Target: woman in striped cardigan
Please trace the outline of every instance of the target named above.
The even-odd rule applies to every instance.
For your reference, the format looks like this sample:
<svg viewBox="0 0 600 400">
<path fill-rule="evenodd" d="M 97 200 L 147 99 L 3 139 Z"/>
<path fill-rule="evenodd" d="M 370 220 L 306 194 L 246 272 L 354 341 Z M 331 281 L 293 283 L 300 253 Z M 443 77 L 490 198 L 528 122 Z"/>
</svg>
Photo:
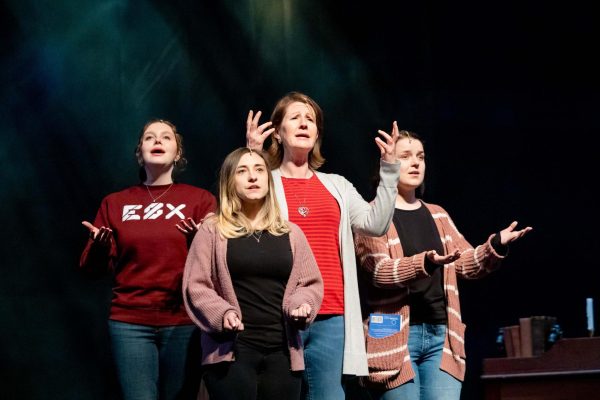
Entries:
<svg viewBox="0 0 600 400">
<path fill-rule="evenodd" d="M 422 141 L 413 133 L 401 131 L 395 149 L 396 157 L 402 162 L 393 223 L 383 237 L 355 236 L 356 251 L 363 270 L 371 283 L 367 287 L 364 325 L 370 376 L 361 378 L 362 385 L 368 387 L 374 399 L 417 399 L 424 400 L 459 399 L 465 371 L 464 326 L 461 319 L 457 282 L 457 276 L 468 279 L 479 278 L 498 268 L 508 249 L 508 244 L 520 238 L 530 231 L 531 226 L 517 231 L 515 221 L 497 234 L 492 234 L 485 243 L 473 248 L 459 232 L 446 211 L 442 207 L 424 202 L 417 198 L 417 190 L 422 187 L 425 171 L 425 155 Z"/>
</svg>

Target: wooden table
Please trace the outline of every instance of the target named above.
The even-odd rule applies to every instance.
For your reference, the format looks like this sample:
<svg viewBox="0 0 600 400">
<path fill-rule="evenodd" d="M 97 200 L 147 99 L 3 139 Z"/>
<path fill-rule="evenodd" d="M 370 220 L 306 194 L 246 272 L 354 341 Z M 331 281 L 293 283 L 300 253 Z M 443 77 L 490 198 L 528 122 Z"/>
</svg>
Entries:
<svg viewBox="0 0 600 400">
<path fill-rule="evenodd" d="M 538 357 L 518 358 L 489 358 L 483 360 L 483 373 L 482 377 L 484 388 L 485 400 L 587 400 L 600 399 L 600 338 L 585 338 L 560 339 L 552 348 Z"/>
</svg>

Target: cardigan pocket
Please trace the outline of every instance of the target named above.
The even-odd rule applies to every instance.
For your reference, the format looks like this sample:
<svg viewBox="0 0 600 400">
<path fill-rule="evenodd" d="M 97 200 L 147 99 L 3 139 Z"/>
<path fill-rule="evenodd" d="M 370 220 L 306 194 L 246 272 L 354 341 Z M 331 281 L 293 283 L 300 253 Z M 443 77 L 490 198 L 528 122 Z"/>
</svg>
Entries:
<svg viewBox="0 0 600 400">
<path fill-rule="evenodd" d="M 376 378 L 377 373 L 382 373 L 386 380 L 392 379 L 399 374 L 405 361 L 410 362 L 407 345 L 406 326 L 398 332 L 392 335 L 382 338 L 375 338 L 368 335 L 368 330 L 365 330 L 366 346 L 369 370 L 372 378 Z"/>
</svg>

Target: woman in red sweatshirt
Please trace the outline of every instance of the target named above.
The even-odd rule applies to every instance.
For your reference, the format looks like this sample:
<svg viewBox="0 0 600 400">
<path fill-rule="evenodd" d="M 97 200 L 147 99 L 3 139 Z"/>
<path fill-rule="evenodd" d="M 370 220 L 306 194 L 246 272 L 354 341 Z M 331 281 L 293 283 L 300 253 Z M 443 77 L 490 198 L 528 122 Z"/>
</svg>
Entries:
<svg viewBox="0 0 600 400">
<path fill-rule="evenodd" d="M 190 354 L 191 344 L 198 339 L 197 329 L 187 315 L 183 305 L 181 287 L 183 270 L 190 243 L 202 219 L 216 208 L 216 199 L 207 191 L 193 186 L 173 182 L 173 175 L 187 164 L 183 153 L 182 138 L 171 121 L 151 120 L 142 129 L 135 152 L 140 168 L 141 183 L 104 197 L 93 224 L 86 221 L 81 223 L 89 229 L 90 238 L 81 257 L 80 267 L 91 273 L 97 274 L 109 271 L 114 273 L 115 282 L 109 320 L 109 330 L 113 357 L 124 399 L 195 399 L 198 391 L 199 375 L 197 369 L 191 368 L 197 355 Z"/>
</svg>

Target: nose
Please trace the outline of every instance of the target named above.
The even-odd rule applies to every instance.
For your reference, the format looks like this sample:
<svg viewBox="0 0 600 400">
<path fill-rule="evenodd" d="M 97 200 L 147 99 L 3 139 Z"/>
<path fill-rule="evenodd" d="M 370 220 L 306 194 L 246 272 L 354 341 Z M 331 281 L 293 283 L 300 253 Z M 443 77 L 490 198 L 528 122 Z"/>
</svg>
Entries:
<svg viewBox="0 0 600 400">
<path fill-rule="evenodd" d="M 257 175 L 255 171 L 250 170 L 248 174 L 248 181 L 253 182 L 257 180 Z"/>
<path fill-rule="evenodd" d="M 301 116 L 300 122 L 300 126 L 304 128 L 307 127 L 307 123 L 308 119 L 307 118 L 303 116 L 302 118 Z"/>
</svg>

